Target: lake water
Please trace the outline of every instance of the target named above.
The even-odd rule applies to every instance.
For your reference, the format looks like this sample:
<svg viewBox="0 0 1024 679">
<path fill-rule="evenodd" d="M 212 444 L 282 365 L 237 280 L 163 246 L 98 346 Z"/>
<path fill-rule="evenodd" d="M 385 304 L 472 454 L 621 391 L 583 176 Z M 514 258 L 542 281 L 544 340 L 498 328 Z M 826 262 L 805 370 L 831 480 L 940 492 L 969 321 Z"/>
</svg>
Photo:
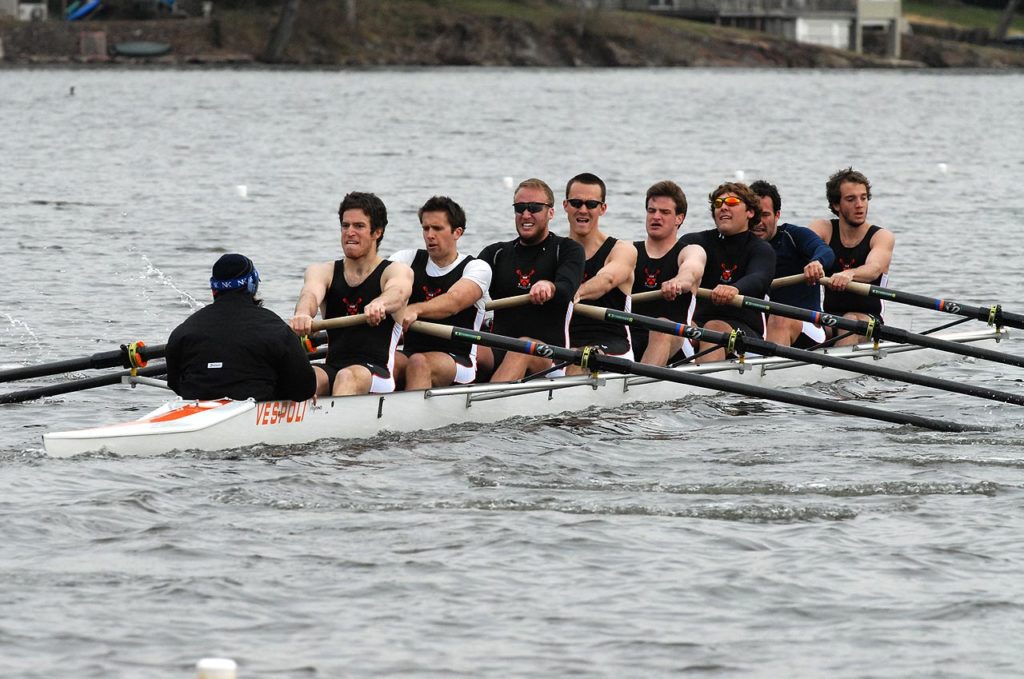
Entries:
<svg viewBox="0 0 1024 679">
<path fill-rule="evenodd" d="M 1019 677 L 1024 627 L 1024 421 L 1020 408 L 867 378 L 818 387 L 823 395 L 988 427 L 983 433 L 940 434 L 724 395 L 605 412 L 298 447 L 130 459 L 101 455 L 55 461 L 41 452 L 41 432 L 133 418 L 165 400 L 159 390 L 108 387 L 0 409 L 0 677 L 191 677 L 196 659 L 217 654 L 237 659 L 241 678 L 384 676 Z M 338 257 L 337 203 L 350 190 L 376 191 L 390 208 L 382 252 L 418 245 L 417 207 L 434 192 L 452 195 L 468 211 L 467 252 L 514 234 L 508 182 L 538 175 L 558 189 L 576 172 L 594 171 L 609 183 L 605 231 L 629 239 L 643 237 L 643 194 L 654 181 L 671 177 L 686 189 L 691 207 L 683 230 L 710 228 L 706 194 L 724 180 L 768 178 L 782 190 L 784 219 L 800 224 L 827 214 L 823 183 L 834 170 L 853 164 L 874 182 L 871 218 L 897 234 L 892 287 L 1023 312 L 1021 241 L 1024 77 L 1015 74 L 841 71 L 451 69 L 326 72 L 115 70 L 0 70 L 0 262 L 0 368 L 87 355 L 139 338 L 155 345 L 208 297 L 209 266 L 223 251 L 242 251 L 257 261 L 267 307 L 289 316 L 308 262 Z M 928 373 L 1024 394 L 1024 370 L 953 358 Z M 924 310 L 890 307 L 890 323 L 919 331 L 950 319 Z M 1024 356 L 1020 331 L 1000 349 Z M 61 381 L 55 377 L 14 384 L 16 389 Z"/>
</svg>

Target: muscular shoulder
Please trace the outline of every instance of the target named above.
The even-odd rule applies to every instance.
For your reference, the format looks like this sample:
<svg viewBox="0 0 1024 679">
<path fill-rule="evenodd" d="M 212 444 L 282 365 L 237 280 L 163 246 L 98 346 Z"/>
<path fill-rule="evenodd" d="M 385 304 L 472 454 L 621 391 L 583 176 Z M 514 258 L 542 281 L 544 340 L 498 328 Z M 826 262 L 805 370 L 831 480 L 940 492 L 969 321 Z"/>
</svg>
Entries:
<svg viewBox="0 0 1024 679">
<path fill-rule="evenodd" d="M 415 259 L 417 253 L 417 249 L 402 249 L 391 254 L 387 259 L 393 262 L 400 262 L 411 266 Z"/>
<path fill-rule="evenodd" d="M 638 254 L 637 249 L 632 242 L 619 240 L 614 245 L 609 255 L 609 259 L 619 260 L 632 265 L 637 261 Z"/>
</svg>

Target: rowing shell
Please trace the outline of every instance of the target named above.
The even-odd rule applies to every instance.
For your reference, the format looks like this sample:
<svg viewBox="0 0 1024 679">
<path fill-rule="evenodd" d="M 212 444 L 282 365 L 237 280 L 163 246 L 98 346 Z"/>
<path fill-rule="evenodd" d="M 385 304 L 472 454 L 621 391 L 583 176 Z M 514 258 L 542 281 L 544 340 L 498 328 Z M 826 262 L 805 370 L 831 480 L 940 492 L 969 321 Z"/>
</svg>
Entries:
<svg viewBox="0 0 1024 679">
<path fill-rule="evenodd" d="M 550 416 L 594 407 L 609 408 L 632 402 L 665 402 L 706 391 L 684 385 L 628 375 L 602 374 L 538 379 L 523 383 L 484 384 L 377 395 L 314 398 L 303 402 L 208 401 L 174 400 L 135 421 L 80 430 L 44 434 L 44 448 L 50 456 L 63 457 L 103 450 L 126 456 L 152 456 L 179 450 L 222 450 L 257 445 L 286 446 L 326 439 L 365 439 L 384 432 L 405 432 L 438 428 L 461 423 L 488 423 L 521 416 Z M 786 387 L 845 378 L 851 373 L 775 357 L 758 357 L 681 367 L 677 370 L 772 387 Z M 830 349 L 828 354 L 855 360 L 884 360 L 886 366 L 907 370 L 943 360 L 948 354 L 911 345 L 885 342 Z M 1004 329 L 987 328 L 979 331 L 935 335 L 947 340 L 964 343 L 994 343 L 1007 336 Z"/>
</svg>

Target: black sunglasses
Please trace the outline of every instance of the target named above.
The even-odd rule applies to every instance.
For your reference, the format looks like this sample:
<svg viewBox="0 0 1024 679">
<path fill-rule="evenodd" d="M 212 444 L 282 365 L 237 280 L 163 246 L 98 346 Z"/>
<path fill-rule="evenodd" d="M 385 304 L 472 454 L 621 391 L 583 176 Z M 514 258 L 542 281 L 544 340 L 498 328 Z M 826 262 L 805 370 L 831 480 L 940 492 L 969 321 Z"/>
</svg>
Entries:
<svg viewBox="0 0 1024 679">
<path fill-rule="evenodd" d="M 518 202 L 513 204 L 514 211 L 518 214 L 521 214 L 527 211 L 534 214 L 539 213 L 546 208 L 554 207 L 550 204 L 538 202 Z"/>
<path fill-rule="evenodd" d="M 591 200 L 575 199 L 567 199 L 567 203 L 577 210 L 584 205 L 589 209 L 594 210 L 603 204 L 602 201 L 590 199 Z"/>
</svg>

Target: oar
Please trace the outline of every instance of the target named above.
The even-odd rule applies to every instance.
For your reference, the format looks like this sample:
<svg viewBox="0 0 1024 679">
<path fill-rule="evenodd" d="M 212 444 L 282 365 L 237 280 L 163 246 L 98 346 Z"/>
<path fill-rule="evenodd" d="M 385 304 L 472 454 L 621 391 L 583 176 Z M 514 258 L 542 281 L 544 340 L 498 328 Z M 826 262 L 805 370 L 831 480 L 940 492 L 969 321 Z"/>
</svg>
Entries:
<svg viewBox="0 0 1024 679">
<path fill-rule="evenodd" d="M 852 360 L 846 358 L 779 345 L 759 338 L 740 334 L 733 338 L 731 333 L 721 332 L 693 327 L 671 321 L 589 305 L 576 305 L 573 312 L 598 320 L 641 327 L 654 331 L 726 346 L 732 343 L 739 352 L 749 351 L 763 355 L 775 355 L 785 358 L 861 374 L 913 384 L 1018 405 L 1024 405 L 1024 395 L 969 385 L 958 382 Z"/>
<path fill-rule="evenodd" d="M 313 320 L 312 327 L 314 331 L 352 327 L 365 324 L 367 320 L 366 314 L 356 314 L 352 315 L 336 317 L 324 320 Z M 515 307 L 530 303 L 530 294 L 523 294 L 506 298 L 502 298 L 488 302 L 486 306 L 486 310 L 497 310 Z"/>
<path fill-rule="evenodd" d="M 980 320 L 992 325 L 1024 329 L 1024 314 L 1014 313 L 1003 310 L 999 304 L 988 307 L 982 307 L 905 292 L 860 282 L 853 281 L 848 284 L 846 291 L 866 297 L 871 297 Z M 772 288 L 782 287 L 804 281 L 804 276 L 800 274 L 776 279 L 772 281 Z M 823 277 L 820 281 L 828 285 L 831 281 L 831 277 Z"/>
<path fill-rule="evenodd" d="M 412 330 L 444 339 L 474 343 L 536 356 L 570 362 L 587 369 L 602 370 L 648 377 L 716 391 L 728 392 L 756 398 L 778 401 L 798 406 L 864 417 L 899 424 L 909 424 L 938 431 L 959 432 L 978 429 L 953 422 L 876 409 L 846 402 L 836 401 L 710 377 L 682 371 L 639 363 L 618 357 L 603 355 L 588 349 L 570 349 L 484 332 L 421 321 L 416 321 L 410 326 Z"/>
<path fill-rule="evenodd" d="M 128 369 L 93 377 L 73 380 L 45 386 L 0 394 L 0 404 L 18 403 L 40 398 L 116 384 L 120 384 L 123 376 L 129 375 L 132 371 Z M 136 370 L 136 374 L 150 377 L 164 374 L 167 370 L 164 362 Z"/>
<path fill-rule="evenodd" d="M 97 353 L 90 356 L 16 368 L 0 371 L 0 382 L 4 382 L 52 375 L 75 371 L 106 368 L 118 366 L 128 368 L 132 367 L 131 354 L 133 350 L 142 361 L 136 364 L 142 366 L 149 360 L 164 357 L 166 345 L 146 346 L 141 341 L 132 345 L 122 345 L 120 349 Z"/>
<path fill-rule="evenodd" d="M 1024 368 L 1024 358 L 980 347 L 963 344 L 925 335 L 915 333 L 889 325 L 847 318 L 764 300 L 737 295 L 730 304 L 737 307 L 743 307 L 809 322 L 815 325 L 833 327 L 857 333 L 866 337 L 916 345 L 957 354 Z M 701 288 L 698 295 L 705 296 L 710 295 L 710 291 Z"/>
<path fill-rule="evenodd" d="M 84 390 L 121 383 L 121 378 L 133 372 L 129 369 L 94 377 L 74 380 L 56 384 L 0 394 L 0 404 L 18 403 L 44 397 Z M 164 374 L 166 370 L 165 364 L 161 363 L 136 370 L 136 374 L 144 376 L 152 376 Z M 315 347 L 327 342 L 327 334 L 319 334 L 311 337 L 311 342 Z M 309 353 L 310 360 L 324 357 L 324 352 Z"/>
</svg>

